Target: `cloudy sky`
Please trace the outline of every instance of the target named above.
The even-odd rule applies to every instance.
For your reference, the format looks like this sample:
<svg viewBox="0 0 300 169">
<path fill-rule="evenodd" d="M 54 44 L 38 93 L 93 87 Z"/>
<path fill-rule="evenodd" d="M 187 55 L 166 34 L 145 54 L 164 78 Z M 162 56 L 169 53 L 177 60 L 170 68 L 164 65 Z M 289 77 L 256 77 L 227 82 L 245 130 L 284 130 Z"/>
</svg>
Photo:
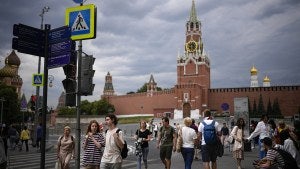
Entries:
<svg viewBox="0 0 300 169">
<path fill-rule="evenodd" d="M 300 85 L 300 1 L 294 0 L 195 0 L 198 18 L 202 23 L 202 34 L 204 41 L 204 47 L 210 58 L 211 64 L 211 88 L 250 87 L 250 68 L 254 65 L 259 71 L 259 83 L 260 87 L 265 74 L 271 78 L 271 85 Z M 192 0 L 87 0 L 85 4 L 94 3 L 97 7 L 97 39 L 83 40 L 83 51 L 94 56 L 96 60 L 94 66 L 95 71 L 94 82 L 96 84 L 93 96 L 82 97 L 82 100 L 87 99 L 91 101 L 98 100 L 103 92 L 105 75 L 109 71 L 113 77 L 113 83 L 115 91 L 118 95 L 124 94 L 130 91 L 135 91 L 148 81 L 152 73 L 159 87 L 170 88 L 176 84 L 176 60 L 178 53 L 182 54 L 184 50 L 185 34 L 185 24 L 189 16 Z M 13 24 L 20 23 L 34 27 L 39 28 L 41 24 L 41 19 L 39 15 L 44 6 L 49 6 L 50 10 L 44 16 L 44 23 L 50 24 L 53 29 L 64 25 L 66 7 L 78 6 L 71 0 L 8 0 L 1 2 L 0 10 L 0 69 L 4 66 L 3 60 L 11 51 L 13 32 Z M 17 53 L 21 60 L 19 72 L 24 81 L 22 89 L 28 99 L 31 94 L 35 94 L 35 88 L 31 86 L 31 75 L 37 72 L 38 57 L 25 54 Z M 55 77 L 52 88 L 48 88 L 48 106 L 55 108 L 60 94 L 64 89 L 61 82 L 65 77 L 62 68 L 49 69 L 49 73 Z"/>
</svg>

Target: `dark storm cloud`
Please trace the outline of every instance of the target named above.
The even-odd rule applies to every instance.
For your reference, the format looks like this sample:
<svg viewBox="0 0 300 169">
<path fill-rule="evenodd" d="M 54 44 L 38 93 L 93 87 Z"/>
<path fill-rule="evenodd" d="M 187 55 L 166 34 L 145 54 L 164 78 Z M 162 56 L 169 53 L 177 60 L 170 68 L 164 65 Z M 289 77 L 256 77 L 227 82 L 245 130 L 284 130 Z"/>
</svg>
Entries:
<svg viewBox="0 0 300 169">
<path fill-rule="evenodd" d="M 202 24 L 202 34 L 205 50 L 209 55 L 211 63 L 211 88 L 236 87 L 248 87 L 250 83 L 250 69 L 254 64 L 259 72 L 259 83 L 261 86 L 263 77 L 267 74 L 271 80 L 271 85 L 300 85 L 299 52 L 300 38 L 300 6 L 298 0 L 289 0 L 285 1 L 279 0 L 228 0 L 224 1 L 214 0 L 195 0 L 198 18 Z M 185 30 L 186 21 L 189 17 L 192 0 L 108 0 L 89 0 L 85 3 L 94 3 L 97 7 L 97 38 L 83 41 L 83 51 L 89 54 L 93 54 L 96 59 L 94 66 L 96 72 L 94 78 L 95 87 L 94 95 L 83 99 L 95 100 L 100 98 L 103 90 L 105 76 L 109 70 L 113 78 L 114 88 L 117 94 L 123 94 L 131 91 L 135 91 L 148 81 L 152 73 L 159 87 L 170 88 L 176 84 L 176 59 L 178 54 L 184 54 Z M 52 28 L 63 26 L 65 22 L 65 11 L 67 7 L 78 6 L 70 0 L 66 1 L 48 0 L 11 0 L 2 2 L 0 9 L 0 55 L 1 61 L 11 50 L 12 24 L 21 23 L 39 28 L 41 21 L 40 13 L 44 6 L 50 6 L 50 11 L 45 14 L 45 23 L 51 24 Z M 36 90 L 31 85 L 31 74 L 36 72 L 37 57 L 18 53 L 22 62 L 20 72 L 24 82 L 22 89 L 28 98 Z M 59 96 L 63 89 L 61 82 L 65 77 L 61 68 L 49 70 L 49 74 L 55 75 L 54 86 L 49 89 L 49 103 L 55 108 Z M 0 62 L 1 68 L 4 62 Z"/>
</svg>

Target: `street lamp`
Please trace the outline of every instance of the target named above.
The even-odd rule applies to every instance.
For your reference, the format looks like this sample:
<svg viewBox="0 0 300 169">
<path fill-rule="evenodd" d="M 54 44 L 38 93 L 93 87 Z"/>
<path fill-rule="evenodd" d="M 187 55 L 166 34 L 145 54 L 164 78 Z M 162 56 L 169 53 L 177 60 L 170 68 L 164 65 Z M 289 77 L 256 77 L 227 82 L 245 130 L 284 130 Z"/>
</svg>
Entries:
<svg viewBox="0 0 300 169">
<path fill-rule="evenodd" d="M 50 7 L 49 6 L 45 6 L 42 10 L 41 14 L 38 15 L 41 17 L 41 29 L 43 29 L 43 28 L 44 14 L 49 11 Z"/>
<path fill-rule="evenodd" d="M 5 98 L 3 97 L 0 98 L 1 104 L 1 124 L 2 124 L 3 110 L 3 102 L 7 100 L 3 99 Z"/>
<path fill-rule="evenodd" d="M 53 86 L 54 76 L 52 75 L 48 75 L 49 85 L 49 87 L 52 87 Z"/>
</svg>

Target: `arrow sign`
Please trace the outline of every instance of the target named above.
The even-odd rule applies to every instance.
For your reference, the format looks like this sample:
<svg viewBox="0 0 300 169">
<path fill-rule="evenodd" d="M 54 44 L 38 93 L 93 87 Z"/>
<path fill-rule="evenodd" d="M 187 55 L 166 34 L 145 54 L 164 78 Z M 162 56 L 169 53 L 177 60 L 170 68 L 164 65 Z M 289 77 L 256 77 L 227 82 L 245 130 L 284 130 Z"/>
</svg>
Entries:
<svg viewBox="0 0 300 169">
<path fill-rule="evenodd" d="M 32 55 L 41 56 L 43 56 L 44 46 L 36 43 L 20 39 L 16 38 L 13 38 L 12 48 L 16 50 L 18 50 L 18 52 L 24 53 Z"/>
<path fill-rule="evenodd" d="M 25 25 L 21 24 L 14 24 L 13 29 L 13 35 L 19 37 L 19 39 L 26 40 L 32 42 L 38 42 L 42 45 L 45 40 L 45 34 L 44 30 L 39 29 Z"/>
<path fill-rule="evenodd" d="M 57 28 L 50 31 L 48 36 L 49 44 L 51 44 L 63 41 L 69 40 L 71 36 L 71 28 L 67 26 L 62 26 L 64 27 Z"/>
<path fill-rule="evenodd" d="M 72 45 L 71 42 L 73 41 L 69 40 L 67 40 L 65 41 L 49 45 L 49 51 L 50 55 L 58 53 L 63 53 L 70 52 L 71 50 Z"/>
</svg>

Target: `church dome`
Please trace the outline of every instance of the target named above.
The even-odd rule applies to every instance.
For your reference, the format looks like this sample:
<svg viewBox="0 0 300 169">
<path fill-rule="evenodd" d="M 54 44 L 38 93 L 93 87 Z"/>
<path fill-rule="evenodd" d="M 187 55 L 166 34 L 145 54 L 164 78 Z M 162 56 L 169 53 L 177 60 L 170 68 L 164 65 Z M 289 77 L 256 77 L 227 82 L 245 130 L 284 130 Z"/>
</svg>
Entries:
<svg viewBox="0 0 300 169">
<path fill-rule="evenodd" d="M 250 71 L 251 75 L 257 75 L 258 70 L 253 66 L 252 67 Z"/>
<path fill-rule="evenodd" d="M 263 82 L 270 82 L 270 80 L 267 75 L 266 77 L 265 75 L 265 79 L 264 77 Z"/>
<path fill-rule="evenodd" d="M 16 54 L 14 50 L 10 53 L 10 54 L 5 60 L 5 64 L 12 65 L 10 66 L 15 66 L 19 67 L 20 63 L 21 63 L 19 58 Z"/>
<path fill-rule="evenodd" d="M 0 77 L 14 77 L 15 75 L 14 71 L 7 65 L 5 65 L 0 71 Z"/>
</svg>

